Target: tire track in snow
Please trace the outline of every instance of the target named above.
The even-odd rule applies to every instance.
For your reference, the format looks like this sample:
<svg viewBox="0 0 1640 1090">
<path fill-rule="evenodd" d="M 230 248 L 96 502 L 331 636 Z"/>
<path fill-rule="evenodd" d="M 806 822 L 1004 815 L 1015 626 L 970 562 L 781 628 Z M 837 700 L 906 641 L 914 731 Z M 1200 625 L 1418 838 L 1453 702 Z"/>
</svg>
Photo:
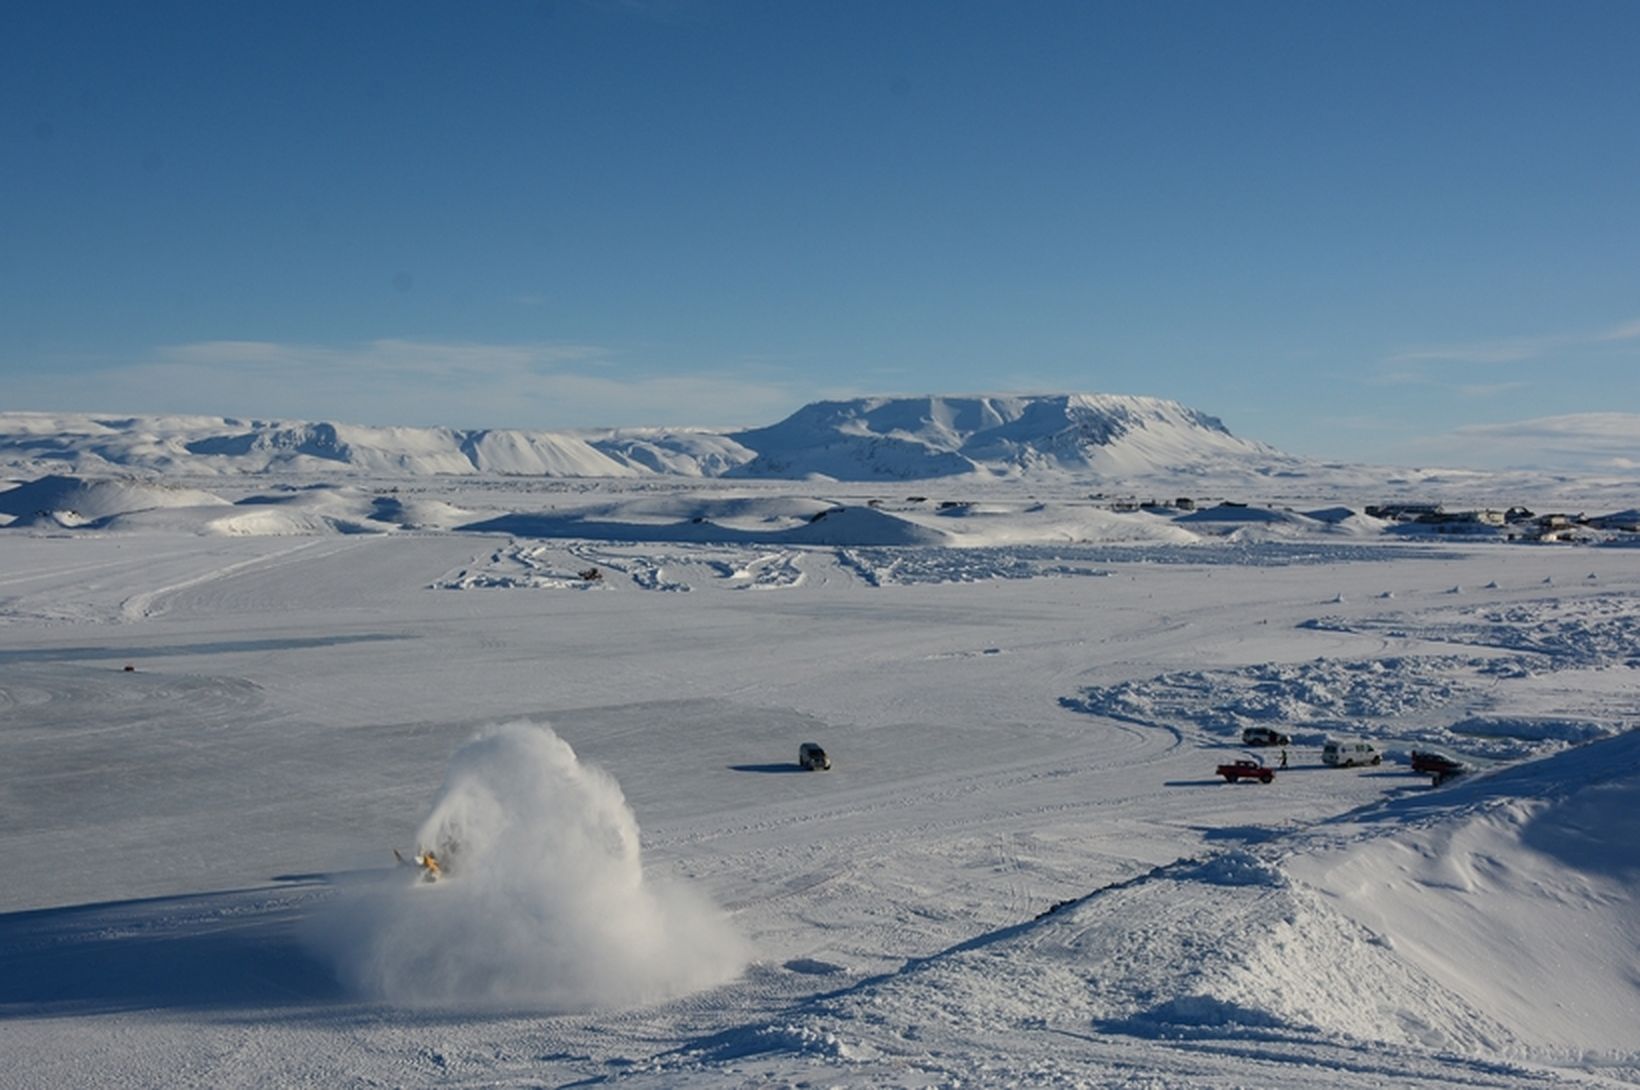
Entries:
<svg viewBox="0 0 1640 1090">
<path fill-rule="evenodd" d="M 305 542 L 274 553 L 228 564 L 194 577 L 132 595 L 123 600 L 120 607 L 121 619 L 127 622 L 136 622 L 162 615 L 167 610 L 155 606 L 165 598 L 182 591 L 233 577 L 245 572 L 260 569 L 275 569 L 310 557 L 301 555 L 317 549 L 320 557 L 331 556 L 363 546 L 364 540 L 352 540 L 338 543 L 325 538 Z"/>
</svg>

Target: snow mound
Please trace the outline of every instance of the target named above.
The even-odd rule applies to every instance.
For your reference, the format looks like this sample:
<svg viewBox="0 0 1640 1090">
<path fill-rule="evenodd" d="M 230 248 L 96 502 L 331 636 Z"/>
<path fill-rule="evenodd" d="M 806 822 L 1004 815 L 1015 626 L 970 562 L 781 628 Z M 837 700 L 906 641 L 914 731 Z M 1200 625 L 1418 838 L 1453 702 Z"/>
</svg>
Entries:
<svg viewBox="0 0 1640 1090">
<path fill-rule="evenodd" d="M 945 533 L 867 506 L 834 507 L 818 514 L 805 525 L 781 532 L 778 539 L 792 544 L 897 546 L 938 545 L 949 540 Z"/>
<path fill-rule="evenodd" d="M 1483 1049 L 1505 1037 L 1487 1018 L 1404 964 L 1366 929 L 1332 912 L 1320 895 L 1289 883 L 1276 862 L 1238 851 L 1163 866 L 1057 906 L 1036 919 L 969 940 L 893 973 L 817 1001 L 771 1030 L 796 1027 L 805 1039 L 832 1031 L 855 1056 L 866 1051 L 848 1030 L 910 1040 L 944 1038 L 1005 1044 L 1047 1028 L 1079 1036 L 1089 1031 L 1149 1039 L 1328 1040 L 1387 1039 L 1414 1045 Z M 740 1030 L 733 1039 L 753 1039 L 756 1035 Z"/>
<path fill-rule="evenodd" d="M 446 501 L 422 498 L 405 498 L 389 495 L 374 497 L 369 517 L 373 520 L 413 530 L 449 530 L 460 524 L 472 521 L 473 512 Z"/>
<path fill-rule="evenodd" d="M 1191 544 L 1201 541 L 1199 535 L 1175 524 L 1171 518 L 1146 511 L 1116 512 L 1095 504 L 1050 502 L 1016 503 L 964 503 L 938 508 L 924 517 L 924 525 L 935 524 L 958 544 L 975 547 L 1047 543 L 1078 543 Z"/>
<path fill-rule="evenodd" d="M 1394 801 L 1372 815 L 1379 827 L 1356 841 L 1290 861 L 1288 871 L 1322 893 L 1334 910 L 1375 934 L 1398 959 L 1505 1031 L 1510 1047 L 1553 1058 L 1632 1065 L 1640 1056 L 1640 918 L 1633 909 L 1640 890 L 1640 732 L 1631 732 L 1456 785 L 1431 797 Z"/>
<path fill-rule="evenodd" d="M 1170 874 L 1176 879 L 1197 881 L 1215 885 L 1236 886 L 1268 886 L 1279 888 L 1286 886 L 1286 880 L 1279 870 L 1264 860 L 1244 850 L 1231 850 L 1199 860 L 1188 861 L 1173 868 Z"/>
<path fill-rule="evenodd" d="M 52 475 L 33 480 L 0 493 L 0 513 L 13 516 L 13 525 L 97 526 L 116 516 L 153 509 L 228 506 L 228 501 L 209 492 L 126 478 L 96 479 Z"/>
<path fill-rule="evenodd" d="M 113 517 L 102 524 L 104 529 L 126 531 L 140 530 L 186 532 L 232 536 L 311 536 L 337 534 L 386 533 L 398 525 L 383 517 L 383 511 L 396 509 L 363 490 L 348 487 L 310 486 L 285 488 L 274 493 L 249 496 L 228 507 L 192 508 L 172 508 L 161 511 L 143 511 Z"/>
<path fill-rule="evenodd" d="M 461 531 L 506 533 L 524 537 L 643 542 L 750 544 L 900 546 L 944 544 L 949 536 L 904 516 L 863 505 L 844 506 L 811 499 L 766 497 L 752 500 L 650 499 L 603 504 L 565 512 L 512 513 L 456 527 Z"/>
<path fill-rule="evenodd" d="M 1094 896 L 1062 919 L 1055 919 L 1037 945 L 1075 963 L 1079 972 L 1095 971 L 1100 960 L 1117 956 L 1117 971 L 1102 980 L 1094 1020 L 1106 1030 L 1144 1037 L 1246 1036 L 1273 1030 L 1451 1048 L 1490 1048 L 1501 1034 L 1486 1018 L 1401 963 L 1369 930 L 1338 916 L 1315 892 L 1293 885 L 1278 861 L 1235 850 L 1164 867 L 1137 881 Z"/>
<path fill-rule="evenodd" d="M 649 1002 L 721 983 L 739 973 L 747 959 L 741 941 L 715 909 L 681 888 L 657 886 L 644 876 L 636 820 L 617 783 L 601 770 L 582 764 L 570 746 L 545 726 L 515 723 L 486 730 L 456 751 L 431 811 L 418 830 L 418 846 L 437 849 L 448 877 L 425 883 L 409 867 L 367 890 L 340 898 L 314 929 L 313 941 L 334 961 L 343 980 L 360 993 L 403 1005 L 464 1004 L 578 1011 Z"/>
<path fill-rule="evenodd" d="M 1322 521 L 1287 510 L 1228 502 L 1176 517 L 1175 522 L 1198 533 L 1249 543 L 1312 536 L 1325 533 L 1352 532 L 1350 527 Z"/>
<path fill-rule="evenodd" d="M 1243 524 L 1274 524 L 1285 523 L 1312 527 L 1318 520 L 1292 512 L 1237 503 L 1226 502 L 1207 508 L 1203 508 L 1178 517 L 1176 521 L 1186 524 L 1226 523 Z"/>
<path fill-rule="evenodd" d="M 378 500 L 370 493 L 356 487 L 322 487 L 286 488 L 269 494 L 246 497 L 235 505 L 239 514 L 220 521 L 211 528 L 219 532 L 253 532 L 243 528 L 248 520 L 267 516 L 270 525 L 285 524 L 289 533 L 378 533 L 388 528 L 380 518 Z"/>
<path fill-rule="evenodd" d="M 1454 723 L 1449 729 L 1456 735 L 1538 741 L 1587 742 L 1619 732 L 1623 728 L 1616 722 L 1559 717 L 1508 716 L 1472 716 Z"/>
</svg>

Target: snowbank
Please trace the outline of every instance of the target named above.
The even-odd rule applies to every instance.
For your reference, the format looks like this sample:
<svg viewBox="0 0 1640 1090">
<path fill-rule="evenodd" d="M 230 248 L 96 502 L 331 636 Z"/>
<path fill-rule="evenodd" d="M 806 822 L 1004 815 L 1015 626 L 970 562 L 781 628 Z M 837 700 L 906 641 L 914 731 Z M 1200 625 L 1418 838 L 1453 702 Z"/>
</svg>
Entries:
<svg viewBox="0 0 1640 1090">
<path fill-rule="evenodd" d="M 1473 716 L 1455 723 L 1449 728 L 1454 734 L 1493 738 L 1517 739 L 1525 741 L 1557 741 L 1577 743 L 1590 741 L 1616 733 L 1623 728 L 1617 723 L 1559 717 L 1512 716 Z"/>
<path fill-rule="evenodd" d="M 1640 1058 L 1640 917 L 1633 909 L 1640 891 L 1640 732 L 1630 732 L 1441 791 L 1439 806 L 1421 799 L 1390 803 L 1376 817 L 1382 826 L 1373 835 L 1290 861 L 1288 871 L 1323 893 L 1335 910 L 1364 927 L 1406 964 L 1471 1007 L 1520 1046 L 1583 1060 L 1633 1063 Z"/>
</svg>

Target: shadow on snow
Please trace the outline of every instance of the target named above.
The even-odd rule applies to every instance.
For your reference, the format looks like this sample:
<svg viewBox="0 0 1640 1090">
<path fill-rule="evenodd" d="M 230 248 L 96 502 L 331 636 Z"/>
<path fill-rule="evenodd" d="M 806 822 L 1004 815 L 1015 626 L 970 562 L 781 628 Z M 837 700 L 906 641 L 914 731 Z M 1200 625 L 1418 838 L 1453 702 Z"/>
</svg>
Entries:
<svg viewBox="0 0 1640 1090">
<path fill-rule="evenodd" d="M 0 915 L 0 948 L 6 951 L 0 976 L 0 1018 L 159 1010 L 272 1008 L 306 1006 L 346 998 L 331 970 L 304 947 L 297 928 L 312 906 L 310 897 L 285 889 L 257 889 L 42 909 Z"/>
</svg>

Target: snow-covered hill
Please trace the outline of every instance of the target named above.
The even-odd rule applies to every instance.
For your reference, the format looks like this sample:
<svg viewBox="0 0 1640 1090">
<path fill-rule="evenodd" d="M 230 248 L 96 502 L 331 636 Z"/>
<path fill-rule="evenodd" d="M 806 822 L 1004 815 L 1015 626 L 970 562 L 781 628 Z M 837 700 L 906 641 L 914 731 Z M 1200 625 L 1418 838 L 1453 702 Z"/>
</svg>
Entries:
<svg viewBox="0 0 1640 1090">
<path fill-rule="evenodd" d="M 403 427 L 373 427 L 319 422 L 263 421 L 208 417 L 107 417 L 84 414 L 0 413 L 0 466 L 23 472 L 45 468 L 82 473 L 133 471 L 203 475 L 350 473 L 392 476 L 507 474 L 544 476 L 625 477 L 641 473 L 622 457 L 610 457 L 575 435 L 544 432 Z"/>
<path fill-rule="evenodd" d="M 107 479 L 86 480 L 70 476 L 49 475 L 0 492 L 0 523 L 19 526 L 39 525 L 73 527 L 99 525 L 110 519 L 135 511 L 187 508 L 220 508 L 228 506 L 228 501 L 211 493 L 149 482 Z"/>
<path fill-rule="evenodd" d="M 322 422 L 262 421 L 204 417 L 108 417 L 83 414 L 0 413 L 0 468 L 31 476 L 49 470 L 94 473 L 135 470 L 211 475 L 318 472 L 402 476 L 482 474 L 601 478 L 635 476 L 825 478 L 845 480 L 911 479 L 956 476 L 1141 476 L 1231 468 L 1244 472 L 1302 464 L 1270 447 L 1232 436 L 1217 419 L 1167 400 L 1103 395 L 877 398 L 815 403 L 770 427 L 726 433 L 697 429 L 622 429 L 580 433 L 364 426 Z"/>
</svg>

